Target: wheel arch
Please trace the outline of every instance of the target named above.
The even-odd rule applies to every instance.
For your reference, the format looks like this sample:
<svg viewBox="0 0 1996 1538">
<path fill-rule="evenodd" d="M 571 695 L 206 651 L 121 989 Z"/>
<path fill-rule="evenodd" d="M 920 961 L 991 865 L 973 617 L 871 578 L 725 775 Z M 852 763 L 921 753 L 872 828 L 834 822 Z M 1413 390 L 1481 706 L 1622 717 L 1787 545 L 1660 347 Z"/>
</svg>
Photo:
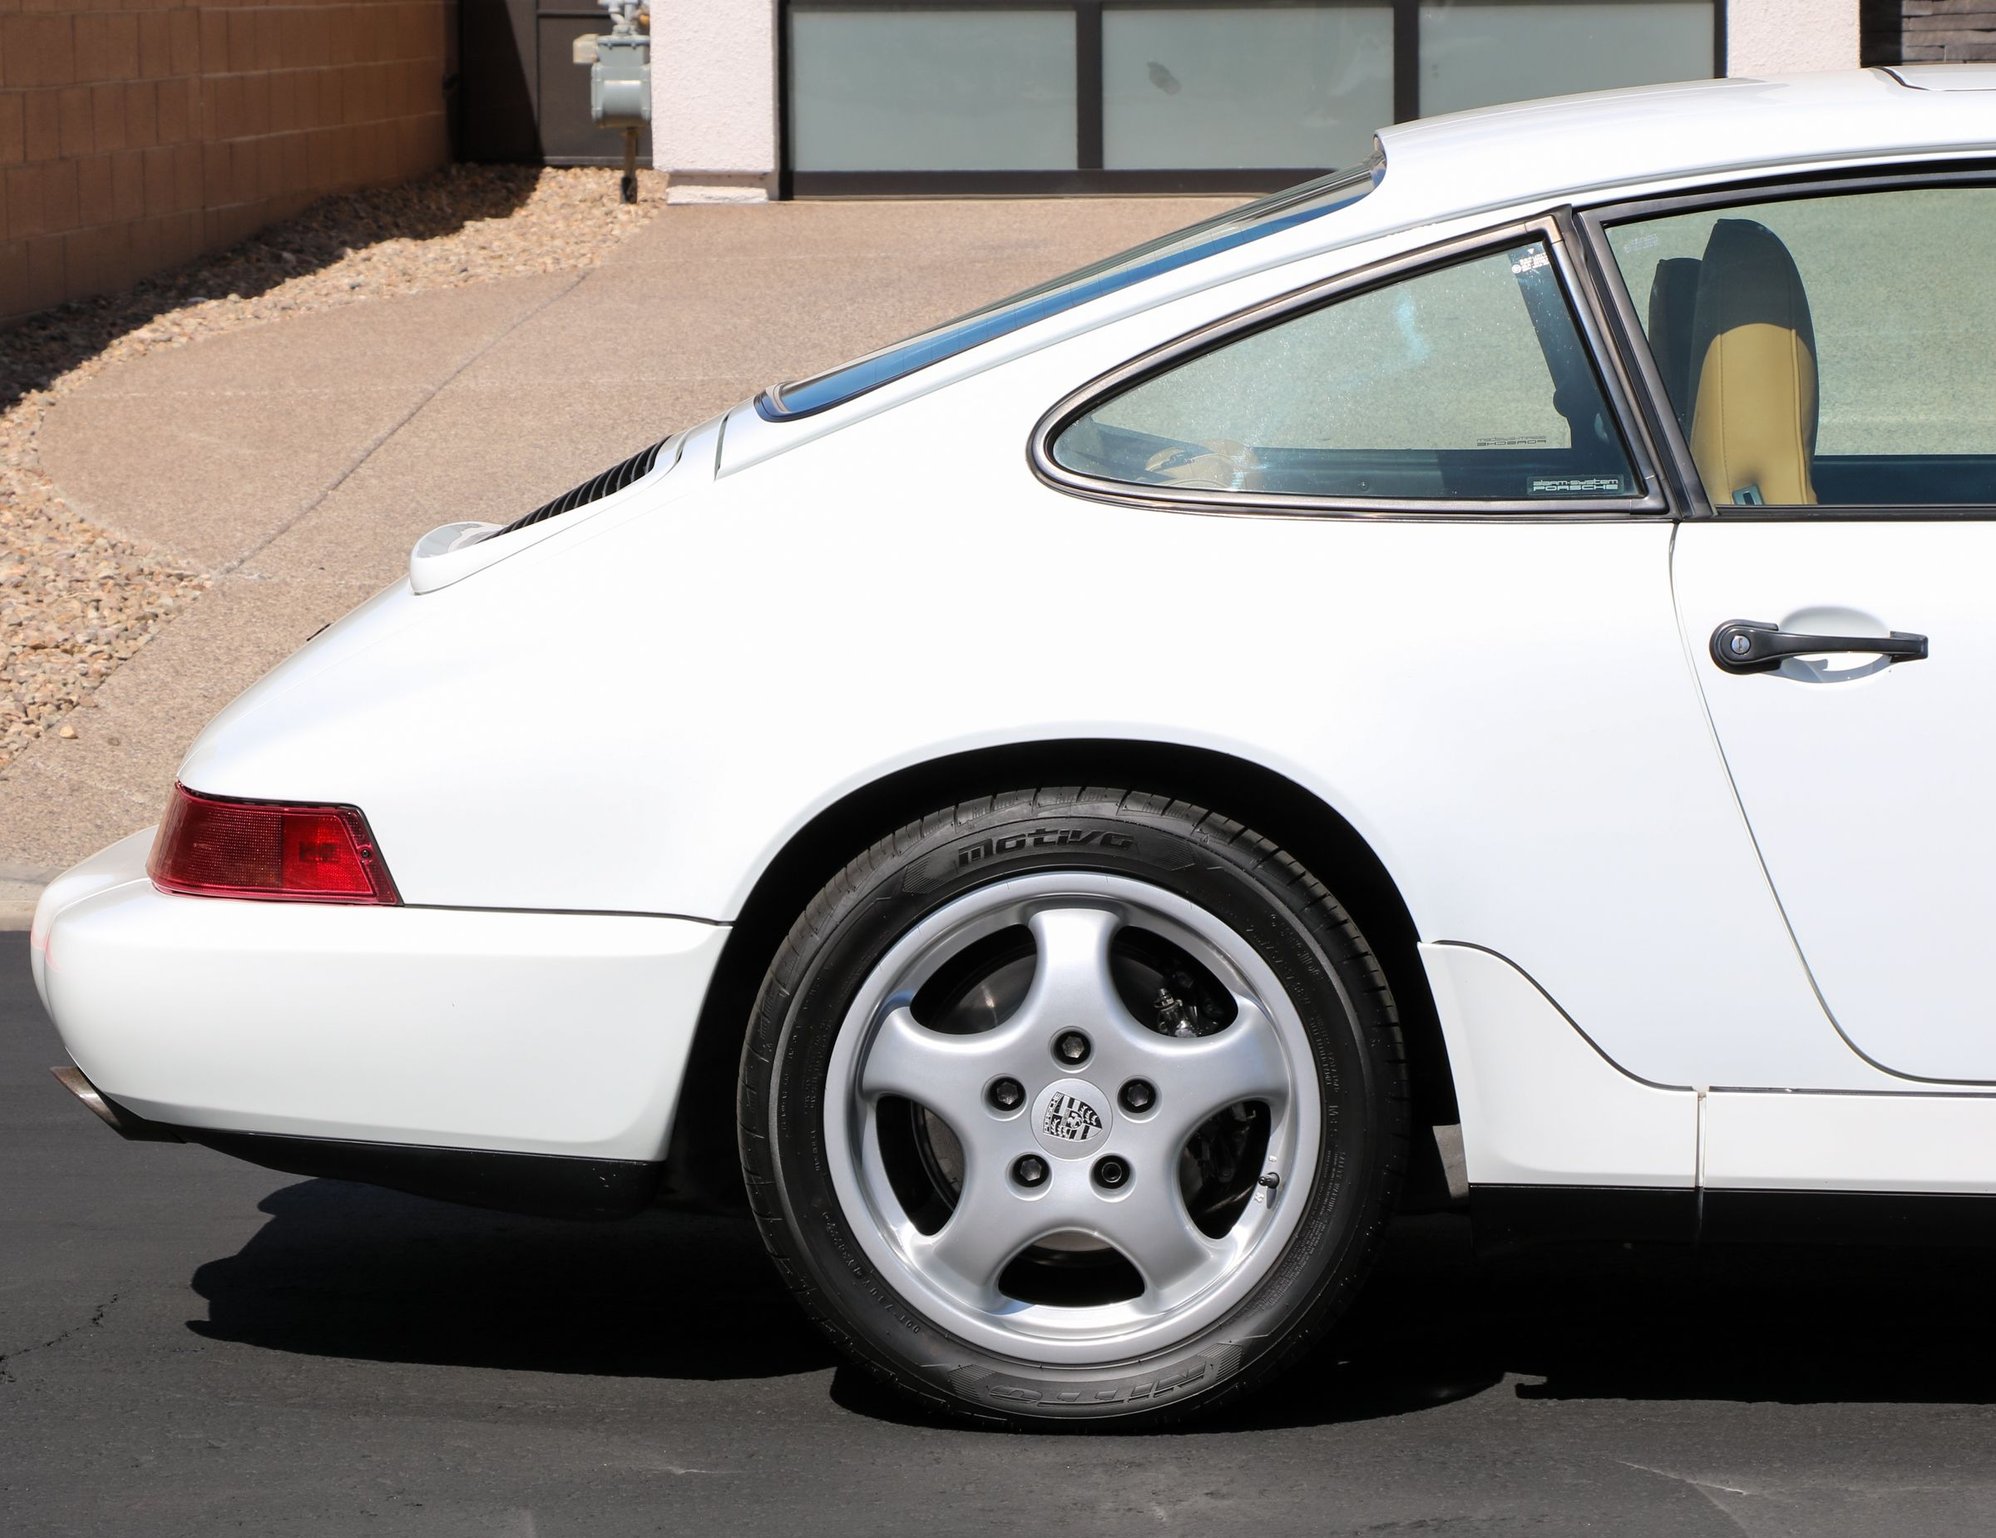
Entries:
<svg viewBox="0 0 1996 1538">
<path fill-rule="evenodd" d="M 1047 785 L 1111 785 L 1166 794 L 1222 812 L 1273 839 L 1329 885 L 1368 939 L 1393 989 L 1406 1045 L 1417 1128 L 1458 1122 L 1454 1084 L 1434 999 L 1417 949 L 1419 934 L 1393 877 L 1357 829 L 1322 798 L 1264 765 L 1214 750 L 1150 741 L 1081 739 L 1017 743 L 939 757 L 883 775 L 828 805 L 793 835 L 758 877 L 733 926 L 704 999 L 670 1137 L 666 1178 L 673 1195 L 705 1204 L 735 1205 L 741 1200 L 734 1130 L 735 1076 L 756 992 L 786 933 L 815 894 L 853 856 L 923 811 L 1007 789 Z M 1444 1181 L 1430 1138 L 1417 1138 L 1407 1192 L 1416 1201 L 1431 1199 Z"/>
</svg>

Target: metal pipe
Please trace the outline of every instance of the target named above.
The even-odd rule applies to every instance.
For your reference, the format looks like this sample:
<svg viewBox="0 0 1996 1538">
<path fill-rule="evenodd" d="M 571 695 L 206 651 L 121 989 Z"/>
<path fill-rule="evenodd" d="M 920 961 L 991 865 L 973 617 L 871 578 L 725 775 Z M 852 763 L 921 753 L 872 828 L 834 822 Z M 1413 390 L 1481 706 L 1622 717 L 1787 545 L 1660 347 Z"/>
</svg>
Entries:
<svg viewBox="0 0 1996 1538">
<path fill-rule="evenodd" d="M 181 1142 L 186 1141 L 174 1129 L 138 1116 L 108 1098 L 77 1068 L 67 1065 L 51 1067 L 52 1075 L 95 1115 L 128 1141 Z"/>
</svg>

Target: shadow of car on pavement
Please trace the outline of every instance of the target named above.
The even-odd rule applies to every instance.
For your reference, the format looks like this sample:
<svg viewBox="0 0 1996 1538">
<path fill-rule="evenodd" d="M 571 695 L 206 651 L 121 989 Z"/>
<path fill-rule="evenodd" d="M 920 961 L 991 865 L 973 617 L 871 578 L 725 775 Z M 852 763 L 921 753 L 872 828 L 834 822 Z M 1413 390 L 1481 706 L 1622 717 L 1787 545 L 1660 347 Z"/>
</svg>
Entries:
<svg viewBox="0 0 1996 1538">
<path fill-rule="evenodd" d="M 259 1204 L 270 1219 L 235 1256 L 205 1263 L 191 1285 L 209 1304 L 209 1319 L 188 1324 L 199 1335 L 284 1351 L 341 1358 L 595 1375 L 723 1379 L 769 1377 L 823 1369 L 837 1360 L 833 1349 L 794 1306 L 747 1219 L 660 1211 L 621 1222 L 569 1222 L 482 1211 L 323 1178 L 284 1187 Z"/>
<path fill-rule="evenodd" d="M 1985 1253 L 1848 1249 L 1710 1250 L 1586 1247 L 1478 1257 L 1460 1217 L 1401 1220 L 1359 1302 L 1328 1340 L 1272 1385 L 1185 1430 L 1215 1434 L 1403 1416 L 1493 1391 L 1530 1399 L 1996 1403 L 1996 1383 L 1986 1369 L 1996 1338 L 1985 1300 L 1996 1279 L 1996 1257 Z M 271 1219 L 236 1255 L 202 1264 L 191 1283 L 210 1308 L 195 1334 L 274 1350 L 342 1358 L 622 1377 L 753 1379 L 836 1369 L 828 1392 L 846 1411 L 917 1423 L 922 1413 L 847 1365 L 788 1297 L 747 1218 L 659 1210 L 622 1223 L 574 1223 L 483 1212 L 333 1180 L 310 1180 L 275 1191 L 260 1207 Z"/>
</svg>

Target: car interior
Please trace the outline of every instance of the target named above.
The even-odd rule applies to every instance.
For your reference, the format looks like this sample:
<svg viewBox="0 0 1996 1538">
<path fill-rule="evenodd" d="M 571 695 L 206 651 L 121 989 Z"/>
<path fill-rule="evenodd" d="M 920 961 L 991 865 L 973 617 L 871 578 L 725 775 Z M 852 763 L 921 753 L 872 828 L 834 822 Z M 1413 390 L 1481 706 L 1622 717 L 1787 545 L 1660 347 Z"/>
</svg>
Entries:
<svg viewBox="0 0 1996 1538">
<path fill-rule="evenodd" d="M 1747 219 L 1718 219 L 1701 256 L 1659 262 L 1648 305 L 1650 341 L 1708 494 L 1716 503 L 1810 505 L 1819 501 L 1812 479 L 1818 423 L 1818 384 L 1814 328 L 1800 274 L 1787 247 L 1765 226 Z"/>
<path fill-rule="evenodd" d="M 1820 394 L 1819 353 L 1809 297 L 1791 249 L 1771 230 L 1750 218 L 1720 218 L 1714 223 L 1700 258 L 1670 258 L 1657 262 L 1647 302 L 1647 332 L 1653 356 L 1708 496 L 1718 506 L 1972 505 L 1996 500 L 1996 456 L 1973 454 L 1822 454 L 1818 449 Z"/>
</svg>

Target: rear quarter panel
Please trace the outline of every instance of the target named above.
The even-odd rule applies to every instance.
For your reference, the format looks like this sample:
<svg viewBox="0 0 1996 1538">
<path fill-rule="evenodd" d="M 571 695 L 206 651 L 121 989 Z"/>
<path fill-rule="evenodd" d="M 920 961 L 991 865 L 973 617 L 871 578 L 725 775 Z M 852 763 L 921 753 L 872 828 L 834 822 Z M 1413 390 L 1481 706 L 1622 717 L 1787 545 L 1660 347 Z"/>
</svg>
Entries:
<svg viewBox="0 0 1996 1538">
<path fill-rule="evenodd" d="M 1628 1071 L 1661 1085 L 1870 1084 L 1869 1071 L 1826 1031 L 1746 836 L 1694 688 L 1671 605 L 1667 522 L 1408 521 L 1171 513 L 1069 495 L 1040 482 L 1027 460 L 1031 430 L 1050 404 L 1110 367 L 1211 317 L 1384 251 L 1377 245 L 1242 279 L 1049 346 L 712 479 L 704 447 L 657 491 L 434 594 L 392 593 L 264 684 L 197 743 L 182 774 L 208 793 L 349 800 L 365 808 L 406 899 L 436 905 L 676 914 L 729 921 L 788 837 L 842 795 L 896 769 L 980 746 L 1085 737 L 1194 744 L 1263 763 L 1324 799 L 1367 838 L 1399 884 L 1423 940 L 1481 945 L 1512 959 Z"/>
</svg>

